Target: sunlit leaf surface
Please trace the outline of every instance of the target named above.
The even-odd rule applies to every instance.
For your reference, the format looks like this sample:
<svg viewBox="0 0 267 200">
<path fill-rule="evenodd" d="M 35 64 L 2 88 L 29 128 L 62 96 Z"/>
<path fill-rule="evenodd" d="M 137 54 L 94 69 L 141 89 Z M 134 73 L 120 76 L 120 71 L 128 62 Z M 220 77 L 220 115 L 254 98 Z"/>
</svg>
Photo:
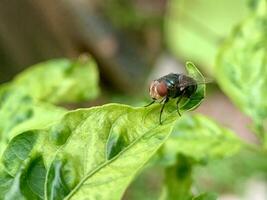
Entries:
<svg viewBox="0 0 267 200">
<path fill-rule="evenodd" d="M 33 195 L 37 195 L 41 198 L 44 194 L 38 185 L 31 190 L 25 189 L 22 183 L 27 177 L 23 174 L 31 174 L 33 169 L 37 176 L 44 177 L 47 170 L 46 181 L 46 190 L 45 194 L 48 199 L 83 199 L 86 197 L 89 199 L 119 199 L 130 182 L 134 177 L 136 173 L 148 160 L 163 143 L 168 137 L 171 132 L 176 120 L 178 119 L 176 111 L 172 109 L 172 105 L 169 105 L 166 110 L 167 116 L 162 126 L 158 124 L 158 110 L 161 105 L 156 105 L 149 108 L 133 108 L 126 106 L 115 104 L 105 105 L 105 106 L 79 110 L 67 113 L 64 118 L 48 128 L 44 130 L 27 131 L 15 137 L 9 144 L 3 155 L 2 162 L 1 179 L 7 180 L 0 185 L 0 194 L 4 197 L 12 193 L 19 195 L 15 198 L 29 198 Z M 37 184 L 44 184 L 44 179 L 40 179 Z M 38 163 L 36 167 L 31 165 Z"/>
<path fill-rule="evenodd" d="M 25 124 L 21 123 L 14 128 L 20 126 L 24 127 L 18 130 L 25 130 L 13 135 L 7 145 L 0 161 L 0 198 L 11 199 L 98 199 L 116 200 L 121 198 L 125 190 L 136 174 L 155 153 L 167 139 L 172 132 L 176 123 L 180 118 L 176 110 L 175 101 L 171 101 L 166 106 L 161 126 L 158 122 L 159 113 L 161 105 L 157 104 L 147 107 L 136 108 L 124 105 L 116 104 L 108 104 L 103 106 L 66 112 L 63 117 L 60 110 L 51 123 L 47 123 L 47 119 L 38 118 L 37 122 L 28 120 Z M 200 89 L 195 95 L 200 97 L 185 102 L 184 109 L 192 109 L 199 105 L 204 97 L 204 88 Z M 192 63 L 188 63 L 187 67 L 189 74 L 195 77 L 201 74 Z M 36 92 L 33 98 L 25 99 L 21 102 L 34 102 L 38 103 L 41 95 Z M 27 129 L 27 125 L 35 128 L 31 130 Z M 27 106 L 21 107 L 27 111 Z M 56 102 L 59 100 L 51 100 L 51 102 Z M 18 113 L 28 113 L 23 111 Z M 44 111 L 40 110 L 40 114 Z"/>
</svg>

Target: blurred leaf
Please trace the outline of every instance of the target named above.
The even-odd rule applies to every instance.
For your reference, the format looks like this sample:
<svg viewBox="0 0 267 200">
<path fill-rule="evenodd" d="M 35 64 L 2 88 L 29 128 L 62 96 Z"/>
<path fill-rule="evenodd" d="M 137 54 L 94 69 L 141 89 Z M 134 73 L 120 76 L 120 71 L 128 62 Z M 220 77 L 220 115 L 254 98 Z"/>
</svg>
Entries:
<svg viewBox="0 0 267 200">
<path fill-rule="evenodd" d="M 251 117 L 255 124 L 260 135 L 267 130 L 262 130 L 267 117 L 267 86 L 267 40 L 266 36 L 267 32 L 267 4 L 265 0 L 261 0 L 257 8 L 253 14 L 238 26 L 235 28 L 230 37 L 225 43 L 220 52 L 217 59 L 216 70 L 216 77 L 221 88 L 242 111 Z"/>
<path fill-rule="evenodd" d="M 76 60 L 60 59 L 51 60 L 43 63 L 37 64 L 29 68 L 15 78 L 15 79 L 11 84 L 16 87 L 26 91 L 34 100 L 41 101 L 49 102 L 53 103 L 72 102 L 82 101 L 94 98 L 98 95 L 99 91 L 98 84 L 98 73 L 96 65 L 92 58 L 86 58 L 82 57 Z"/>
<path fill-rule="evenodd" d="M 98 75 L 96 67 L 92 59 L 71 61 L 66 59 L 58 59 L 38 64 L 28 69 L 15 78 L 13 82 L 3 85 L 0 89 L 0 154 L 1 156 L 9 140 L 18 133 L 29 129 L 42 127 L 43 128 L 61 117 L 67 110 L 49 104 L 45 102 L 57 103 L 62 102 L 78 101 L 93 98 L 95 98 L 99 91 L 97 84 L 98 84 Z"/>
<path fill-rule="evenodd" d="M 122 199 L 125 200 L 131 199 L 152 200 L 159 199 L 160 196 L 162 192 L 162 185 L 164 173 L 164 169 L 162 167 L 158 166 L 150 166 L 151 164 L 151 159 L 148 163 L 142 170 L 135 178 L 127 189 Z"/>
<path fill-rule="evenodd" d="M 170 104 L 166 107 L 173 113 L 168 113 L 168 118 L 164 121 L 163 125 L 158 125 L 158 113 L 159 105 L 148 108 L 132 108 L 128 106 L 113 104 L 87 109 L 82 109 L 70 112 L 64 116 L 61 120 L 44 130 L 27 131 L 13 138 L 6 149 L 1 160 L 0 169 L 0 180 L 7 180 L 4 182 L 0 182 L 0 197 L 12 199 L 32 198 L 34 195 L 39 194 L 41 190 L 39 186 L 40 180 L 37 184 L 32 183 L 31 190 L 28 190 L 23 183 L 29 180 L 24 174 L 31 174 L 34 167 L 36 175 L 43 177 L 46 170 L 48 170 L 46 177 L 46 194 L 48 199 L 83 199 L 85 196 L 90 199 L 100 198 L 101 199 L 119 199 L 128 185 L 135 175 L 168 137 L 177 118 L 177 113 L 173 110 L 174 106 Z M 36 167 L 32 166 L 36 158 L 43 161 Z"/>
<path fill-rule="evenodd" d="M 192 178 L 192 174 L 193 160 L 181 154 L 178 154 L 176 164 L 165 169 L 165 184 L 163 194 L 160 199 L 161 200 L 190 200 L 192 196 L 191 191 L 191 186 L 193 181 Z"/>
<path fill-rule="evenodd" d="M 217 199 L 217 195 L 213 193 L 205 193 L 203 194 L 202 194 L 198 196 L 193 198 L 192 200 L 216 200 Z"/>
<path fill-rule="evenodd" d="M 180 120 L 177 121 L 171 135 L 165 143 L 158 153 L 158 161 L 164 166 L 166 166 L 165 189 L 161 199 L 183 199 L 181 200 L 191 199 L 192 195 L 191 193 L 192 175 L 191 176 L 192 169 L 196 164 L 214 160 L 214 159 L 223 158 L 238 153 L 242 143 L 231 131 L 219 126 L 214 122 L 206 117 L 199 115 L 189 116 L 191 115 L 183 115 Z"/>
<path fill-rule="evenodd" d="M 192 60 L 201 66 L 205 67 L 209 73 L 213 74 L 214 72 L 213 66 L 217 50 L 220 44 L 229 33 L 233 26 L 247 15 L 248 11 L 246 1 L 240 0 L 230 1 L 232 0 L 216 0 L 218 1 L 210 0 L 171 0 L 169 6 L 168 13 L 165 20 L 165 31 L 167 44 L 173 53 L 184 60 Z"/>
<path fill-rule="evenodd" d="M 244 193 L 244 188 L 248 180 L 254 177 L 264 178 L 262 179 L 266 180 L 267 176 L 267 170 L 266 153 L 259 151 L 244 149 L 236 154 L 223 160 L 213 160 L 208 163 L 205 167 L 199 165 L 194 171 L 194 175 L 195 185 L 199 190 L 204 191 L 214 191 L 218 193 Z"/>
<path fill-rule="evenodd" d="M 152 2 L 154 3 L 152 6 L 151 2 L 126 1 L 122 0 L 107 0 L 103 5 L 105 15 L 107 15 L 108 19 L 111 20 L 112 24 L 116 26 L 117 28 L 121 29 L 123 28 L 129 30 L 133 33 L 134 31 L 145 32 L 147 27 L 157 25 L 156 29 L 161 27 L 162 21 L 162 13 L 165 7 L 165 2 L 156 1 Z M 139 35 L 140 38 L 140 32 Z"/>
<path fill-rule="evenodd" d="M 142 16 L 140 12 L 138 12 L 132 4 L 134 3 L 130 1 L 114 0 L 108 0 L 108 4 L 107 2 L 104 7 L 106 13 L 115 26 L 120 27 L 131 29 L 139 29 L 143 25 L 145 20 L 145 16 Z"/>
<path fill-rule="evenodd" d="M 185 155 L 193 158 L 197 161 L 206 161 L 212 159 L 224 158 L 225 157 L 230 156 L 238 152 L 242 144 L 239 138 L 231 131 L 218 125 L 210 119 L 204 116 L 199 114 L 195 114 L 194 116 L 187 115 L 183 115 L 180 120 L 178 120 L 172 133 L 170 138 L 166 142 L 162 148 L 159 153 L 161 157 L 161 162 L 166 165 L 174 164 L 176 160 L 176 156 L 181 153 Z"/>
</svg>

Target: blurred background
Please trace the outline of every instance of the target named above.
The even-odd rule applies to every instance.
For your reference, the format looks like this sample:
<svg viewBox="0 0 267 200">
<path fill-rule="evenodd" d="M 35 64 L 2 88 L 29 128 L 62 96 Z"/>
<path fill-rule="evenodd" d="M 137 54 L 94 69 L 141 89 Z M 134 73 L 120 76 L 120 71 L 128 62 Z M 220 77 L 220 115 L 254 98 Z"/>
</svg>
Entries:
<svg viewBox="0 0 267 200">
<path fill-rule="evenodd" d="M 62 57 L 75 58 L 85 52 L 91 54 L 96 60 L 100 69 L 102 94 L 98 99 L 88 105 L 97 105 L 109 102 L 117 102 L 135 105 L 139 102 L 144 102 L 149 99 L 147 91 L 149 81 L 171 72 L 183 72 L 185 61 L 193 61 L 206 76 L 212 78 L 214 74 L 214 60 L 219 47 L 235 25 L 247 16 L 256 1 L 248 0 L 216 0 L 102 0 L 40 0 L 36 1 L 30 0 L 0 0 L 0 82 L 3 83 L 8 81 L 28 66 L 48 59 Z M 208 85 L 207 97 L 202 105 L 195 111 L 209 116 L 223 125 L 232 129 L 244 139 L 250 142 L 257 143 L 256 138 L 252 135 L 247 127 L 250 122 L 229 100 L 220 90 L 215 83 Z M 158 176 L 160 169 L 153 169 L 141 176 L 129 189 L 125 195 L 125 199 L 154 199 L 161 181 Z M 246 191 L 243 199 L 258 199 L 251 195 L 251 190 L 260 195 L 259 199 L 267 199 L 266 183 L 254 177 L 246 183 Z M 221 195 L 220 199 L 241 199 L 228 188 L 219 188 Z M 210 183 L 206 180 L 201 183 L 208 187 Z M 80 106 L 88 106 L 87 102 Z"/>
</svg>

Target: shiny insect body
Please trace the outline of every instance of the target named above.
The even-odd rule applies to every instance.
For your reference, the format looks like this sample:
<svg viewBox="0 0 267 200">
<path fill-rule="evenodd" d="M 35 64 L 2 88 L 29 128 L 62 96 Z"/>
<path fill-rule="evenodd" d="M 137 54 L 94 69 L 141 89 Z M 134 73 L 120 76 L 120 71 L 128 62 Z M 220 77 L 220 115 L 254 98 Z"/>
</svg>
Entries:
<svg viewBox="0 0 267 200">
<path fill-rule="evenodd" d="M 161 118 L 165 105 L 169 100 L 171 98 L 177 98 L 176 105 L 177 111 L 180 116 L 181 116 L 179 109 L 179 104 L 182 98 L 187 97 L 185 98 L 190 98 L 197 90 L 198 84 L 204 84 L 203 80 L 202 82 L 198 81 L 191 77 L 184 74 L 179 74 L 171 73 L 167 75 L 155 80 L 151 82 L 149 89 L 149 94 L 153 100 L 150 104 L 146 105 L 149 106 L 154 103 L 158 100 L 163 104 L 160 111 L 159 123 L 161 124 L 162 123 Z"/>
</svg>

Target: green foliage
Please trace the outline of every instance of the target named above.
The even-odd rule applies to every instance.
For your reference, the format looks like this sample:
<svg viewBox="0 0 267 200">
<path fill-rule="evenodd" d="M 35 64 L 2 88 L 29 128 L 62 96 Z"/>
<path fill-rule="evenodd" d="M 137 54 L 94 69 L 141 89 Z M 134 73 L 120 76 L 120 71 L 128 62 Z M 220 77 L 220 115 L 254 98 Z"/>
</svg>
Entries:
<svg viewBox="0 0 267 200">
<path fill-rule="evenodd" d="M 200 162 L 204 162 L 215 159 L 219 159 L 230 156 L 238 152 L 242 144 L 241 140 L 231 131 L 216 124 L 215 122 L 204 116 L 199 114 L 192 115 L 194 116 L 186 115 L 182 116 L 180 120 L 178 120 L 172 133 L 168 141 L 164 145 L 161 150 L 160 153 L 165 164 L 174 164 L 176 161 L 176 156 L 181 153 L 192 158 L 196 161 Z"/>
<path fill-rule="evenodd" d="M 95 98 L 99 94 L 98 83 L 98 73 L 95 62 L 90 58 L 84 57 L 72 61 L 67 59 L 58 59 L 52 60 L 32 66 L 16 77 L 11 83 L 12 87 L 22 90 L 30 96 L 36 101 L 41 101 L 55 103 L 77 102 Z"/>
<path fill-rule="evenodd" d="M 87 118 L 81 123 L 81 127 L 77 127 L 78 131 L 69 138 L 68 143 L 61 148 L 57 153 L 53 162 L 48 172 L 48 179 L 46 185 L 48 189 L 47 194 L 48 197 L 53 197 L 57 191 L 52 187 L 54 182 L 58 181 L 54 175 L 54 163 L 58 163 L 64 158 L 69 161 L 60 168 L 62 172 L 71 170 L 76 171 L 77 184 L 71 188 L 71 192 L 68 194 L 59 193 L 68 197 L 65 199 L 82 199 L 88 193 L 90 193 L 89 199 L 119 199 L 129 183 L 133 178 L 138 169 L 140 169 L 166 139 L 172 130 L 176 118 L 176 113 L 170 114 L 162 127 L 158 125 L 157 115 L 153 114 L 156 110 L 151 110 L 143 108 L 135 109 L 126 106 L 118 105 L 109 105 L 93 109 L 87 114 Z M 67 175 L 63 179 L 67 180 L 71 177 Z M 53 189 L 54 193 L 50 193 Z"/>
<path fill-rule="evenodd" d="M 217 159 L 222 159 L 233 155 L 239 152 L 240 148 L 245 145 L 235 136 L 233 132 L 218 125 L 213 121 L 202 115 L 195 115 L 194 116 L 186 115 L 183 116 L 177 121 L 169 139 L 165 143 L 158 153 L 157 163 L 166 167 L 165 171 L 166 177 L 165 175 L 164 190 L 161 199 L 176 199 L 178 200 L 191 199 L 192 196 L 191 189 L 193 181 L 192 176 L 192 169 L 198 164 L 204 164 Z"/>
<path fill-rule="evenodd" d="M 16 188 L 17 198 L 30 198 L 37 193 L 35 190 L 27 190 L 22 183 L 28 178 L 23 174 L 31 174 L 34 167 L 37 176 L 44 177 L 47 170 L 46 178 L 46 182 L 42 182 L 42 187 L 46 186 L 45 196 L 49 199 L 62 199 L 64 196 L 67 199 L 82 199 L 86 196 L 91 199 L 119 199 L 123 193 L 125 189 L 136 173 L 155 152 L 166 139 L 171 132 L 177 116 L 176 112 L 169 113 L 167 119 L 161 127 L 158 123 L 158 112 L 159 106 L 150 109 L 144 108 L 138 108 L 136 109 L 126 106 L 114 104 L 88 109 L 82 109 L 68 113 L 58 122 L 44 130 L 27 131 L 13 138 L 9 144 L 3 155 L 2 164 L 3 169 L 1 178 L 11 175 L 9 179 L 9 184 L 0 187 L 0 192 L 2 198 L 10 193 L 14 193 L 13 188 Z M 37 158 L 41 166 L 35 167 L 31 165 L 36 164 Z"/>
<path fill-rule="evenodd" d="M 215 0 L 171 0 L 168 7 L 168 12 L 166 17 L 164 26 L 165 30 L 166 41 L 170 49 L 176 56 L 185 60 L 193 60 L 205 68 L 209 73 L 213 74 L 216 70 L 214 70 L 214 62 L 217 51 L 221 43 L 228 35 L 235 24 L 245 17 L 248 12 L 248 10 L 244 0 Z"/>
<path fill-rule="evenodd" d="M 52 68 L 49 61 L 47 70 L 52 69 L 56 71 L 52 73 L 63 77 L 59 79 L 63 85 L 56 85 L 52 77 L 50 82 L 43 67 L 37 66 L 16 78 L 12 83 L 3 87 L 1 94 L 4 100 L 1 109 L 3 116 L 9 116 L 0 124 L 6 132 L 3 136 L 7 139 L 0 146 L 4 150 L 0 162 L 0 199 L 82 199 L 86 197 L 90 199 L 117 199 L 121 198 L 125 190 L 136 174 L 155 153 L 168 138 L 179 119 L 174 101 L 168 103 L 164 112 L 163 125 L 158 125 L 158 116 L 161 105 L 156 104 L 148 108 L 137 108 L 116 104 L 109 104 L 104 106 L 67 112 L 68 111 L 44 102 L 60 102 L 64 100 L 80 100 L 82 90 L 87 88 L 80 83 L 76 87 L 81 88 L 81 92 L 67 93 L 63 88 L 69 85 L 62 74 L 62 68 L 70 73 L 76 71 L 60 65 L 58 71 Z M 182 109 L 192 109 L 197 107 L 205 96 L 205 85 L 199 87 L 195 95 L 190 99 L 184 102 Z M 203 77 L 192 63 L 186 64 L 189 75 L 199 79 Z M 184 163 L 180 161 L 177 165 L 180 172 L 179 177 L 185 176 Z M 174 189 L 177 181 L 169 179 L 168 185 Z M 179 192 L 183 196 L 183 191 L 187 193 L 191 184 L 189 180 L 189 185 Z M 175 173 L 177 167 L 173 167 L 175 170 L 166 171 L 167 177 L 172 176 L 172 171 Z M 10 125 L 8 121 L 22 115 L 16 122 Z M 34 83 L 38 80 L 39 89 L 35 90 Z M 51 94 L 51 87 L 55 90 L 55 98 Z M 9 107 L 15 109 L 12 113 L 5 107 Z M 181 160 L 189 160 L 184 156 L 180 155 Z M 175 190 L 167 190 L 168 195 Z M 190 161 L 187 167 L 192 168 Z M 98 79 L 94 77 L 92 84 Z M 94 83 L 87 87 L 95 87 Z M 9 94 L 5 100 L 5 92 Z M 42 87 L 43 93 L 38 92 Z M 32 111 L 36 118 L 32 118 Z M 38 78 L 34 80 L 35 73 Z M 86 80 L 82 83 L 89 84 Z M 173 199 L 176 193 L 172 193 Z M 73 73 L 80 75 L 84 73 Z"/>
<path fill-rule="evenodd" d="M 191 186 L 193 181 L 192 176 L 192 171 L 194 162 L 192 159 L 181 154 L 178 154 L 177 156 L 175 165 L 166 168 L 165 171 L 165 181 L 164 179 L 165 186 L 161 200 L 165 199 L 168 200 L 179 200 L 181 199 L 188 200 L 192 198 L 191 190 Z"/>
<path fill-rule="evenodd" d="M 49 124 L 60 118 L 67 110 L 48 103 L 50 102 L 56 103 L 65 102 L 75 102 L 87 99 L 95 98 L 99 94 L 98 83 L 98 74 L 95 63 L 92 59 L 81 58 L 77 60 L 72 61 L 65 59 L 58 59 L 49 61 L 35 65 L 19 75 L 11 82 L 0 87 L 0 139 L 0 155 L 10 139 L 20 132 L 30 129 L 41 127 L 44 127 Z"/>
<path fill-rule="evenodd" d="M 193 200 L 216 200 L 217 199 L 217 195 L 213 193 L 206 193 L 202 194 L 192 199 Z"/>
<path fill-rule="evenodd" d="M 267 30 L 267 2 L 263 0 L 258 2 L 258 6 L 254 13 L 250 16 L 238 26 L 236 28 L 231 35 L 222 48 L 218 57 L 216 66 L 217 68 L 216 79 L 223 90 L 242 111 L 251 117 L 254 122 L 256 131 L 263 140 L 265 131 L 264 126 L 266 125 L 267 111 L 267 104 L 266 99 L 267 90 L 266 86 L 267 82 L 267 48 L 266 44 L 267 40 L 266 38 Z M 263 142 L 266 143 L 267 140 Z"/>
<path fill-rule="evenodd" d="M 242 149 L 241 151 L 231 157 L 228 157 L 222 160 L 212 160 L 205 166 L 200 166 L 196 167 L 194 175 L 195 185 L 199 190 L 204 191 L 208 191 L 219 192 L 223 191 L 228 193 L 232 193 L 234 192 L 239 193 L 244 191 L 244 187 L 246 187 L 247 181 L 248 179 L 258 177 L 262 178 L 266 180 L 267 176 L 266 172 L 267 170 L 266 153 L 260 150 L 256 151 L 251 149 Z M 203 182 L 208 182 L 211 184 L 207 185 L 203 184 Z"/>
<path fill-rule="evenodd" d="M 150 164 L 160 164 L 164 169 L 164 178 L 159 199 L 164 200 L 212 200 L 218 197 L 212 193 L 200 193 L 209 189 L 205 188 L 199 189 L 200 195 L 196 197 L 192 190 L 194 183 L 194 169 L 200 164 L 214 163 L 218 160 L 226 158 L 230 164 L 228 157 L 238 154 L 241 149 L 245 149 L 250 146 L 245 144 L 231 131 L 222 127 L 206 117 L 198 114 L 188 115 L 184 112 L 197 108 L 205 97 L 206 84 L 198 85 L 197 90 L 191 97 L 182 101 L 179 106 L 184 115 L 180 118 L 176 110 L 175 100 L 170 100 L 166 106 L 162 118 L 163 125 L 158 124 L 159 111 L 162 105 L 155 104 L 147 108 L 143 107 L 137 108 L 119 104 L 109 104 L 92 108 L 70 111 L 56 105 L 61 103 L 78 102 L 95 98 L 99 94 L 98 81 L 98 72 L 94 61 L 90 58 L 71 61 L 66 59 L 58 59 L 35 65 L 18 76 L 11 82 L 0 87 L 0 199 L 44 199 L 49 200 L 66 199 L 101 199 L 116 200 L 121 198 L 129 185 L 146 165 L 151 160 Z M 256 131 L 263 137 L 265 121 L 267 116 L 265 97 L 267 92 L 264 87 L 267 82 L 265 77 L 266 53 L 265 40 L 267 19 L 266 14 L 266 1 L 260 1 L 259 5 L 253 6 L 256 12 L 236 28 L 221 50 L 217 60 L 217 71 L 216 78 L 223 89 L 238 106 L 253 119 Z M 171 17 L 167 19 L 167 36 L 173 41 L 179 31 L 181 38 L 186 38 L 181 46 L 179 41 L 173 42 L 173 48 L 186 54 L 198 45 L 204 47 L 193 54 L 200 63 L 209 65 L 208 57 L 212 62 L 217 43 L 209 41 L 203 36 L 188 36 L 189 29 L 179 29 L 186 26 L 178 23 Z M 190 76 L 201 82 L 205 80 L 203 76 L 192 62 L 186 62 L 186 70 Z M 258 160 L 246 154 L 240 161 L 249 170 L 244 173 L 246 178 L 251 171 L 263 170 L 267 167 L 263 161 L 256 170 L 246 162 L 248 158 L 257 162 L 263 159 Z M 231 20 L 228 28 L 218 25 L 218 30 L 213 30 L 219 38 L 223 38 L 234 20 Z M 214 164 L 206 169 L 215 176 L 221 165 Z M 182 4 L 187 8 L 190 3 L 172 1 L 173 9 L 179 9 Z M 203 9 L 192 8 L 198 10 L 197 14 L 203 15 Z M 194 16 L 188 18 L 190 23 L 194 24 Z M 191 44 L 187 46 L 187 42 L 193 38 Z M 187 14 L 179 13 L 183 16 L 189 16 L 188 10 Z M 229 172 L 228 177 L 235 176 Z M 171 32 L 170 26 L 176 30 Z M 210 2 L 211 8 L 215 4 Z"/>
<path fill-rule="evenodd" d="M 162 118 L 162 126 L 158 122 L 159 112 L 162 105 L 156 104 L 149 107 L 132 107 L 120 104 L 109 104 L 101 106 L 71 111 L 57 105 L 63 103 L 78 102 L 93 99 L 99 94 L 97 68 L 92 58 L 86 59 L 81 58 L 76 60 L 57 59 L 35 65 L 16 77 L 13 81 L 0 87 L 0 199 L 12 200 L 43 199 L 49 200 L 74 199 L 99 199 L 116 200 L 121 198 L 129 185 L 150 160 L 149 166 L 155 164 L 164 168 L 164 179 L 162 183 L 162 189 L 157 192 L 160 200 L 217 200 L 217 195 L 210 193 L 201 193 L 212 189 L 200 187 L 195 178 L 204 179 L 200 176 L 194 176 L 195 169 L 199 170 L 199 164 L 209 164 L 205 169 L 205 179 L 211 176 L 216 180 L 209 187 L 216 185 L 238 185 L 253 173 L 266 170 L 265 151 L 243 142 L 231 131 L 222 127 L 215 122 L 200 114 L 189 115 L 185 112 L 197 108 L 205 97 L 205 84 L 199 85 L 196 92 L 188 99 L 183 99 L 179 106 L 184 115 L 180 118 L 176 110 L 175 100 L 170 100 L 166 106 Z M 267 4 L 266 0 L 253 1 L 249 2 L 253 12 L 247 19 L 236 27 L 221 49 L 216 64 L 216 79 L 223 90 L 241 110 L 252 118 L 255 129 L 267 147 L 266 131 L 267 105 L 265 100 L 267 92 L 266 66 Z M 240 10 L 241 1 L 220 1 L 216 2 L 209 0 L 199 6 L 199 1 L 180 1 L 172 0 L 166 20 L 166 29 L 167 39 L 172 51 L 184 58 L 189 56 L 203 65 L 212 66 L 218 44 L 227 34 L 235 22 L 243 17 L 241 13 L 230 13 L 234 6 Z M 203 83 L 204 77 L 192 62 L 186 62 L 186 69 L 189 75 Z M 197 186 L 199 195 L 192 191 L 192 186 Z M 213 19 L 208 11 L 212 11 L 218 13 Z M 227 9 L 229 18 L 222 17 L 222 10 L 224 17 Z M 131 16 L 137 15 L 132 10 Z M 232 9 L 228 9 L 230 4 Z"/>
<path fill-rule="evenodd" d="M 169 5 L 165 27 L 167 43 L 173 53 L 183 59 L 191 59 L 208 68 L 208 72 L 214 73 L 221 88 L 240 109 L 250 117 L 254 123 L 253 129 L 266 149 L 245 144 L 231 131 L 222 127 L 205 116 L 197 114 L 187 115 L 186 111 L 196 109 L 205 98 L 205 85 L 199 85 L 195 94 L 188 99 L 183 99 L 179 106 L 184 116 L 179 117 L 176 111 L 175 101 L 169 101 L 163 114 L 163 126 L 158 125 L 159 110 L 162 105 L 156 104 L 148 108 L 136 108 L 118 104 L 110 104 L 93 108 L 70 111 L 57 105 L 72 102 L 78 102 L 93 99 L 98 95 L 98 73 L 93 59 L 78 60 L 58 59 L 35 65 L 18 76 L 11 82 L 0 87 L 0 199 L 120 199 L 129 184 L 144 167 L 153 155 L 157 154 L 156 162 L 150 164 L 160 163 L 164 173 L 163 187 L 160 199 L 208 199 L 216 199 L 216 195 L 209 193 L 201 193 L 219 187 L 223 189 L 242 185 L 251 174 L 266 174 L 267 165 L 265 160 L 267 143 L 266 130 L 267 126 L 266 79 L 266 57 L 267 5 L 266 0 L 248 0 L 251 11 L 250 16 L 235 28 L 229 38 L 226 37 L 233 25 L 248 13 L 244 1 L 213 0 L 191 1 L 172 0 Z M 118 27 L 148 33 L 148 37 L 154 34 L 154 26 L 161 23 L 160 12 L 149 12 L 150 8 L 143 7 L 148 13 L 139 12 L 140 1 L 132 2 L 117 0 L 109 0 L 110 5 L 104 8 L 105 14 Z M 185 65 L 189 75 L 203 82 L 204 78 L 192 62 Z M 202 172 L 202 176 L 194 176 L 194 172 L 199 169 L 199 164 L 207 164 Z M 214 60 L 218 47 L 225 40 L 214 67 Z M 199 187 L 203 180 L 209 183 L 208 187 Z M 150 24 L 149 30 L 141 29 Z M 146 45 L 151 46 L 154 38 Z M 197 191 L 201 194 L 195 198 Z"/>
</svg>

